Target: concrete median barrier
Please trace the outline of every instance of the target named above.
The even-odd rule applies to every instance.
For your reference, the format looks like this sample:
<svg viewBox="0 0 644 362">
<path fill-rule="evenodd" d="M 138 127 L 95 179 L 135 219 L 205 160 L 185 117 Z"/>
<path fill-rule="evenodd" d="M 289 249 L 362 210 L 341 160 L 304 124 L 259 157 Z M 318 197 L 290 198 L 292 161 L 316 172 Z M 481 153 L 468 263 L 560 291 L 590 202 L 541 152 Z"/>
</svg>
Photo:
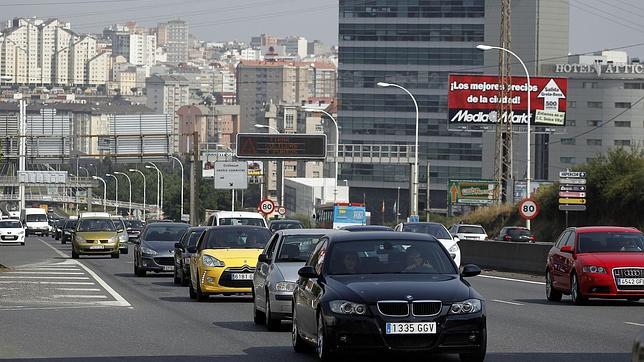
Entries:
<svg viewBox="0 0 644 362">
<path fill-rule="evenodd" d="M 538 274 L 543 274 L 545 270 L 546 261 L 548 253 L 553 245 L 552 243 L 530 243 L 495 241 L 472 241 L 462 240 L 458 243 L 461 250 L 462 265 L 470 263 L 475 264 L 483 268 L 489 268 L 497 270 Z"/>
</svg>

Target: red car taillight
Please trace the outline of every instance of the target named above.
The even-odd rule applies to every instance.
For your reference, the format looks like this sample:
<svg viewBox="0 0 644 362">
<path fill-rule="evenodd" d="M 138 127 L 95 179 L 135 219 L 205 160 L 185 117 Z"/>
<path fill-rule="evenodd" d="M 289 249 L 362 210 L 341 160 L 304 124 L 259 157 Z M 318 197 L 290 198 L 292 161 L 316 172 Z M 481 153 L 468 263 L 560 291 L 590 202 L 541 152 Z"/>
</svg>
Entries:
<svg viewBox="0 0 644 362">
<path fill-rule="evenodd" d="M 529 240 L 533 241 L 536 240 L 535 236 L 533 235 L 532 234 L 529 238 Z"/>
<path fill-rule="evenodd" d="M 505 241 L 509 241 L 511 240 L 511 236 L 507 235 L 505 235 L 504 238 Z"/>
</svg>

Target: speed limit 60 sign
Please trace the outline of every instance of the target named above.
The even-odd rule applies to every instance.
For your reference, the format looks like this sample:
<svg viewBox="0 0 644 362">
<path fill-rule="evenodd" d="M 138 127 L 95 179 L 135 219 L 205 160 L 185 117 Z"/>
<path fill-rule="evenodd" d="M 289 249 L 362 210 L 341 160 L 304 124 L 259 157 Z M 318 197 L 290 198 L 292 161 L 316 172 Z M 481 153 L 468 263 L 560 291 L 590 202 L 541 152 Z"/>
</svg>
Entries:
<svg viewBox="0 0 644 362">
<path fill-rule="evenodd" d="M 259 203 L 258 207 L 259 211 L 265 214 L 272 214 L 275 209 L 275 205 L 273 201 L 269 199 L 264 199 Z"/>
<path fill-rule="evenodd" d="M 535 218 L 540 212 L 540 208 L 537 202 L 531 199 L 527 198 L 522 200 L 519 204 L 519 213 L 522 218 L 526 220 L 531 220 Z"/>
</svg>

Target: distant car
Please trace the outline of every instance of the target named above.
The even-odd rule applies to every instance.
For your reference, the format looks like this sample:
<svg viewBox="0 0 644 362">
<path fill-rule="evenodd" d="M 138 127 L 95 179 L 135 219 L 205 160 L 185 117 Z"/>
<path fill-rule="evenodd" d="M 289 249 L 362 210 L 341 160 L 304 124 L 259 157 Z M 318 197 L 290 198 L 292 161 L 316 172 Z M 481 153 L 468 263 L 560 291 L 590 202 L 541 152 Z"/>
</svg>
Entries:
<svg viewBox="0 0 644 362">
<path fill-rule="evenodd" d="M 72 259 L 78 259 L 80 255 L 109 255 L 113 258 L 119 258 L 120 253 L 119 248 L 119 237 L 117 229 L 110 217 L 91 216 L 87 217 L 81 216 L 71 236 L 72 246 Z"/>
<path fill-rule="evenodd" d="M 455 237 L 459 237 L 459 240 L 472 240 L 483 241 L 487 239 L 487 234 L 485 230 L 481 225 L 459 224 L 454 224 L 449 230 L 450 234 Z"/>
<path fill-rule="evenodd" d="M 222 226 L 208 228 L 201 236 L 196 246 L 187 248 L 189 252 L 193 253 L 190 260 L 190 272 L 189 293 L 190 297 L 199 301 L 206 301 L 211 294 L 227 294 L 252 293 L 253 276 L 259 255 L 272 235 L 265 226 L 241 226 Z"/>
<path fill-rule="evenodd" d="M 72 235 L 74 230 L 75 230 L 78 219 L 67 219 L 62 227 L 61 242 L 61 244 L 66 244 L 67 241 L 71 242 L 72 240 Z"/>
<path fill-rule="evenodd" d="M 134 272 L 136 276 L 141 277 L 145 276 L 148 271 L 157 273 L 162 272 L 174 272 L 174 246 L 180 239 L 183 234 L 191 225 L 183 223 L 165 222 L 149 223 L 143 230 L 139 239 L 134 242 Z"/>
<path fill-rule="evenodd" d="M 123 254 L 128 254 L 128 250 L 129 236 L 126 230 L 126 226 L 124 220 L 121 216 L 112 216 L 112 220 L 114 223 L 118 233 L 119 237 L 119 242 L 120 252 Z"/>
<path fill-rule="evenodd" d="M 54 236 L 55 240 L 60 240 L 62 236 L 63 228 L 64 225 L 67 220 L 68 219 L 60 219 L 56 221 L 54 225 Z"/>
<path fill-rule="evenodd" d="M 266 221 L 262 215 L 256 212 L 221 211 L 216 211 L 209 216 L 205 224 L 207 226 L 241 225 L 256 226 L 268 227 Z"/>
<path fill-rule="evenodd" d="M 644 362 L 644 329 L 642 329 L 638 336 L 637 336 L 633 345 L 632 360 L 632 362 Z"/>
<path fill-rule="evenodd" d="M 485 360 L 487 341 L 485 302 L 481 296 L 464 278 L 478 275 L 481 269 L 474 265 L 466 265 L 461 273 L 445 248 L 436 238 L 425 233 L 381 232 L 360 233 L 342 232 L 324 235 L 305 264 L 298 272 L 299 276 L 293 295 L 292 345 L 296 352 L 302 352 L 314 347 L 319 359 L 323 361 L 342 360 L 341 354 L 355 352 L 399 352 L 414 351 L 426 354 L 435 352 L 458 353 L 462 361 L 481 361 Z"/>
<path fill-rule="evenodd" d="M 546 295 L 548 300 L 555 301 L 561 300 L 562 294 L 571 295 L 572 301 L 579 305 L 584 304 L 590 298 L 626 299 L 634 302 L 644 297 L 644 233 L 634 228 L 606 226 L 568 228 L 563 232 L 549 252 L 546 265 Z"/>
<path fill-rule="evenodd" d="M 297 272 L 305 263 L 314 247 L 322 236 L 332 231 L 328 229 L 283 229 L 273 235 L 262 252 L 259 256 L 253 279 L 254 322 L 258 324 L 265 324 L 269 330 L 278 330 L 282 319 L 291 319 L 292 305 L 292 293 L 295 288 L 298 277 Z"/>
<path fill-rule="evenodd" d="M 141 231 L 143 230 L 144 224 L 139 220 L 130 220 L 126 219 L 124 221 L 126 228 L 127 233 L 130 241 L 132 241 L 140 236 Z"/>
<path fill-rule="evenodd" d="M 458 243 L 459 239 L 457 237 L 453 237 L 442 224 L 433 222 L 417 222 L 413 223 L 402 223 L 396 226 L 395 230 L 398 231 L 420 233 L 431 235 L 438 239 L 449 252 L 456 263 L 457 266 L 460 266 L 461 256 L 461 252 Z"/>
<path fill-rule="evenodd" d="M 495 240 L 503 241 L 522 242 L 535 242 L 536 238 L 528 228 L 517 226 L 510 226 L 508 227 L 503 227 Z"/>
<path fill-rule="evenodd" d="M 394 229 L 390 227 L 386 226 L 376 225 L 352 225 L 348 226 L 344 226 L 339 229 L 340 230 L 350 231 L 352 232 L 373 231 L 394 231 Z"/>
<path fill-rule="evenodd" d="M 290 220 L 282 219 L 280 220 L 273 220 L 269 221 L 268 227 L 271 232 L 275 232 L 280 230 L 289 229 L 304 229 L 304 226 L 300 221 L 296 220 Z"/>
<path fill-rule="evenodd" d="M 175 243 L 174 258 L 174 283 L 177 284 L 188 285 L 190 274 L 190 257 L 192 254 L 187 249 L 196 245 L 201 235 L 208 227 L 199 226 L 201 227 L 192 227 L 186 230 L 182 236 L 179 242 Z"/>
<path fill-rule="evenodd" d="M 0 244 L 7 243 L 18 243 L 24 246 L 25 244 L 25 231 L 22 224 L 19 220 L 5 219 L 0 221 Z"/>
</svg>

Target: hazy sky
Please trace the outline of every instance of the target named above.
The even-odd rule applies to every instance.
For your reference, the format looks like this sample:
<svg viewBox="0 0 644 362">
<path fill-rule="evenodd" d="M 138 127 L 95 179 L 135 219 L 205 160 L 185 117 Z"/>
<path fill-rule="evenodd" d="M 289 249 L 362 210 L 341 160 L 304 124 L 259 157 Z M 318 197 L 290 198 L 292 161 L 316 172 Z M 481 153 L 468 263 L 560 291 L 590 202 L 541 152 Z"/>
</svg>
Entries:
<svg viewBox="0 0 644 362">
<path fill-rule="evenodd" d="M 189 22 L 191 30 L 199 39 L 215 41 L 222 40 L 238 40 L 249 41 L 250 37 L 262 33 L 269 33 L 280 36 L 289 35 L 301 35 L 310 40 L 319 39 L 329 44 L 337 44 L 337 0 L 125 0 L 0 0 L 0 18 L 7 19 L 18 16 L 58 17 L 72 22 L 72 29 L 78 32 L 100 32 L 105 25 L 133 20 L 145 26 L 151 26 L 166 20 L 179 17 Z M 644 0 L 559 0 L 569 1 L 571 8 L 570 45 L 572 53 L 592 51 L 644 42 Z M 633 55 L 644 56 L 644 47 L 626 49 Z"/>
</svg>

